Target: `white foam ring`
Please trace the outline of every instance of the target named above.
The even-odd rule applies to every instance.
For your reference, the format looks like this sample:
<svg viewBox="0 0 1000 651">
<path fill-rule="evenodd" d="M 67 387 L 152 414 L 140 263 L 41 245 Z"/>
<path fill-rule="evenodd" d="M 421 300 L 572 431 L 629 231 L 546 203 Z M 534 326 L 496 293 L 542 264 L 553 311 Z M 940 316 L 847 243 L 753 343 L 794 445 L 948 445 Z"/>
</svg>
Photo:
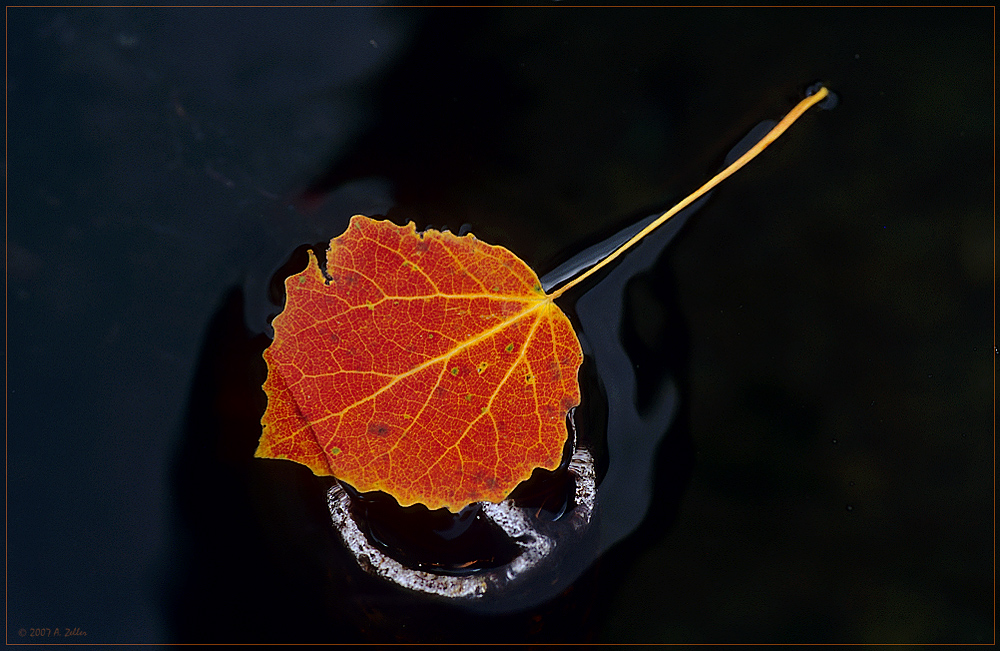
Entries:
<svg viewBox="0 0 1000 651">
<path fill-rule="evenodd" d="M 407 567 L 375 547 L 362 532 L 351 513 L 351 499 L 338 482 L 328 491 L 328 504 L 333 522 L 346 546 L 363 569 L 407 589 L 454 599 L 480 598 L 497 591 L 525 576 L 538 566 L 555 550 L 556 542 L 535 529 L 532 510 L 518 507 L 510 499 L 500 503 L 480 502 L 481 512 L 502 530 L 521 550 L 517 557 L 505 565 L 462 576 L 439 574 Z M 590 524 L 596 498 L 596 475 L 593 458 L 587 449 L 575 449 L 568 469 L 575 479 L 574 508 L 558 522 L 579 532 Z"/>
</svg>

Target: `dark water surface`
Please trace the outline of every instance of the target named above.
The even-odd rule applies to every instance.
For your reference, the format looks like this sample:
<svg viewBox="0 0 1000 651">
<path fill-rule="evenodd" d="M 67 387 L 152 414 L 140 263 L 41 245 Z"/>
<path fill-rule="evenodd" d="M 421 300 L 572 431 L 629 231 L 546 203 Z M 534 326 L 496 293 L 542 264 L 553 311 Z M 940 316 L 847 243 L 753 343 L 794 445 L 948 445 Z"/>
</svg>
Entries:
<svg viewBox="0 0 1000 651">
<path fill-rule="evenodd" d="M 87 643 L 426 641 L 791 642 L 992 642 L 993 638 L 993 148 L 993 9 L 696 10 L 516 9 L 487 11 L 386 9 L 19 9 L 8 9 L 7 429 L 7 642 L 53 642 L 75 627 Z M 599 285 L 566 298 L 588 347 L 587 314 L 606 315 L 606 347 L 621 350 L 626 370 L 608 376 L 588 349 L 578 421 L 595 442 L 606 494 L 650 503 L 638 529 L 591 564 L 569 553 L 561 570 L 581 576 L 558 595 L 525 611 L 484 612 L 415 597 L 359 570 L 331 528 L 324 481 L 292 463 L 255 460 L 270 319 L 281 307 L 280 279 L 304 265 L 306 247 L 325 244 L 358 212 L 471 232 L 515 252 L 541 274 L 698 187 L 751 126 L 783 115 L 816 80 L 828 84 L 842 100 L 834 111 L 810 113 L 763 156 L 722 186 L 663 251 L 645 247 L 646 272 L 631 273 L 606 306 Z M 372 530 L 422 560 L 427 551 L 389 526 Z M 598 533 L 608 541 L 635 528 L 624 509 Z M 614 437 L 615 405 L 647 423 Z M 667 387 L 677 391 L 670 419 L 657 419 Z M 465 523 L 436 524 L 442 535 L 459 538 Z M 525 502 L 558 511 L 545 497 L 526 491 Z"/>
</svg>

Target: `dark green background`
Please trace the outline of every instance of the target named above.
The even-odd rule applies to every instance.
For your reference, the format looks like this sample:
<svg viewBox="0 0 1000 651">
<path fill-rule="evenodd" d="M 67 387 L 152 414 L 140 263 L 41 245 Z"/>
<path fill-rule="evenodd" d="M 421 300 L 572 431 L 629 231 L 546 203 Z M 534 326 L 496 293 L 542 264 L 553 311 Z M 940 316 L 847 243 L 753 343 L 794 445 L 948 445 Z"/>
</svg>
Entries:
<svg viewBox="0 0 1000 651">
<path fill-rule="evenodd" d="M 478 238 L 510 248 L 542 274 L 578 250 L 689 192 L 716 169 L 729 148 L 760 119 L 781 117 L 814 81 L 825 81 L 841 98 L 835 111 L 810 113 L 762 157 L 722 187 L 650 273 L 633 283 L 624 318 L 641 358 L 639 378 L 685 347 L 684 387 L 695 463 L 676 512 L 607 558 L 593 611 L 571 628 L 539 625 L 522 639 L 636 642 L 989 642 L 993 640 L 993 250 L 993 9 L 593 9 L 546 7 L 487 11 L 391 9 L 8 9 L 7 428 L 7 642 L 40 641 L 18 637 L 19 628 L 82 628 L 89 642 L 405 639 L 390 621 L 328 632 L 322 606 L 265 626 L 271 606 L 221 608 L 217 628 L 186 629 L 177 619 L 175 576 L 193 572 L 188 560 L 217 542 L 191 526 L 178 499 L 177 471 L 190 447 L 193 379 L 209 323 L 233 286 L 243 291 L 248 337 L 265 332 L 268 279 L 296 248 L 338 235 L 350 214 L 388 209 L 426 226 L 470 224 Z M 316 207 L 293 201 L 309 183 L 326 178 L 331 190 L 365 177 Z M 223 476 L 244 461 L 241 447 L 207 456 Z M 234 552 L 253 578 L 255 541 Z M 681 313 L 687 344 L 670 336 L 674 308 Z M 226 502 L 203 497 L 224 521 Z"/>
</svg>

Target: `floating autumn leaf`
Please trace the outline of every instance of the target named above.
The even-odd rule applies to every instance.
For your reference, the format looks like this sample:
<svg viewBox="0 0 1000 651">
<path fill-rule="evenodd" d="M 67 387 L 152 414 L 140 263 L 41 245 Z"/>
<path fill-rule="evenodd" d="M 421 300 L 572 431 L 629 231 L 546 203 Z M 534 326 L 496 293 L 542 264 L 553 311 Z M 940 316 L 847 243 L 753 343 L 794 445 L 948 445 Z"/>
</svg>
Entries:
<svg viewBox="0 0 1000 651">
<path fill-rule="evenodd" d="M 500 501 L 536 467 L 553 469 L 559 466 L 566 438 L 566 413 L 580 401 L 577 374 L 583 355 L 569 320 L 541 289 L 536 273 L 509 251 L 474 239 L 435 231 L 417 233 L 412 223 L 405 227 L 356 215 L 345 233 L 331 242 L 324 276 L 312 252 L 306 270 L 286 280 L 287 308 L 274 320 L 275 342 L 264 352 L 270 371 L 265 386 L 269 401 L 259 456 L 295 459 L 321 475 L 333 474 L 361 491 L 384 490 L 404 505 L 416 503 L 456 510 L 479 500 Z"/>
<path fill-rule="evenodd" d="M 311 250 L 307 269 L 286 279 L 286 307 L 272 322 L 276 336 L 264 355 L 269 371 L 264 387 L 268 400 L 257 457 L 295 460 L 319 475 L 333 475 L 362 492 L 382 490 L 405 506 L 417 503 L 456 511 L 476 501 L 500 502 L 536 468 L 558 468 L 567 439 L 566 414 L 581 401 L 577 373 L 584 357 L 571 323 L 554 300 L 608 263 L 761 152 L 807 109 L 826 98 L 829 91 L 821 88 L 797 106 L 755 146 L 710 181 L 597 264 L 551 293 L 544 292 L 534 271 L 510 251 L 464 236 L 430 230 L 418 234 L 413 223 L 403 226 L 355 215 L 345 233 L 331 240 L 323 270 Z"/>
</svg>

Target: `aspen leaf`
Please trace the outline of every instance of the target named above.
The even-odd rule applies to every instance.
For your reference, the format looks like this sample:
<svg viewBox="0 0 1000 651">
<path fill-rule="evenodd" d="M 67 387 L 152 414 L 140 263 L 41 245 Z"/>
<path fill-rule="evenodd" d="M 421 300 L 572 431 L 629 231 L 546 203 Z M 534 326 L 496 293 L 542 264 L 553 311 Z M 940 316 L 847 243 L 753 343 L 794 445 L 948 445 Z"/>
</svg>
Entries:
<svg viewBox="0 0 1000 651">
<path fill-rule="evenodd" d="M 500 501 L 535 468 L 558 468 L 567 436 L 566 415 L 580 400 L 577 372 L 584 357 L 568 317 L 542 291 L 536 274 L 509 250 L 446 232 L 416 232 L 413 222 L 404 227 L 358 215 L 354 217 L 345 233 L 331 241 L 324 274 L 311 251 L 306 270 L 286 280 L 287 307 L 274 321 L 275 339 L 264 355 L 270 371 L 264 387 L 269 399 L 258 456 L 298 460 L 320 475 L 334 475 L 361 491 L 383 490 L 403 505 L 418 503 L 457 510 L 477 500 Z"/>
<path fill-rule="evenodd" d="M 345 233 L 331 240 L 323 269 L 312 250 L 305 270 L 286 279 L 286 308 L 273 320 L 274 340 L 264 353 L 269 373 L 263 388 L 269 398 L 256 457 L 293 460 L 308 466 L 316 475 L 333 475 L 362 492 L 382 490 L 405 506 L 417 503 L 457 511 L 476 501 L 500 502 L 536 468 L 557 469 L 567 438 L 566 414 L 581 401 L 577 374 L 584 357 L 571 323 L 554 301 L 567 290 L 596 272 L 757 155 L 805 111 L 829 95 L 822 87 L 801 102 L 750 150 L 696 191 L 595 265 L 553 292 L 545 293 L 535 272 L 512 252 L 476 239 L 432 230 L 418 233 L 413 222 L 405 226 L 354 215 Z"/>
</svg>

